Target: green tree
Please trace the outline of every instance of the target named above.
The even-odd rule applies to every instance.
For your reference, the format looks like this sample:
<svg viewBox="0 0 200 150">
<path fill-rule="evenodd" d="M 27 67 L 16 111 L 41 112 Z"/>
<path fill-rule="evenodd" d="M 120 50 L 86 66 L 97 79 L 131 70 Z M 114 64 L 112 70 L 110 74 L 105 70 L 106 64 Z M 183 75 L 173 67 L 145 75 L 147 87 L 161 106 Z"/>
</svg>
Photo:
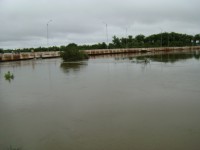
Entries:
<svg viewBox="0 0 200 150">
<path fill-rule="evenodd" d="M 199 45 L 200 43 L 200 34 L 196 34 L 194 37 L 194 39 L 195 45 Z"/>
<path fill-rule="evenodd" d="M 114 36 L 112 41 L 115 48 L 122 48 L 122 46 L 119 38 L 115 36 Z"/>
<path fill-rule="evenodd" d="M 0 48 L 0 53 L 3 53 L 4 52 L 2 48 Z"/>
<path fill-rule="evenodd" d="M 145 36 L 141 34 L 139 35 L 138 35 L 135 37 L 136 43 L 137 46 L 140 47 L 144 46 L 145 38 Z"/>
<path fill-rule="evenodd" d="M 82 51 L 80 50 L 78 50 L 78 46 L 76 44 L 72 43 L 67 46 L 62 46 L 60 47 L 61 51 L 62 51 L 61 56 L 62 57 L 64 61 L 79 61 L 85 59 L 89 58 L 88 57 L 88 55 Z"/>
<path fill-rule="evenodd" d="M 78 49 L 78 45 L 74 43 L 71 43 L 67 45 L 66 49 L 71 50 L 77 50 Z"/>
<path fill-rule="evenodd" d="M 144 43 L 145 36 L 141 34 L 139 35 L 138 35 L 134 38 L 138 41 L 136 42 L 143 43 Z"/>
</svg>

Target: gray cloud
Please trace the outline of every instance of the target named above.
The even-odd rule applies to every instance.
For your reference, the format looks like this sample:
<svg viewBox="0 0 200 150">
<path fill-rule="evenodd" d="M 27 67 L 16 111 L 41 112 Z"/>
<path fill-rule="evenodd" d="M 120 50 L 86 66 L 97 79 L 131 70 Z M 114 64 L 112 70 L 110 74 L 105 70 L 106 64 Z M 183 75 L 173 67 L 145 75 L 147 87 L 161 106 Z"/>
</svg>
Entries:
<svg viewBox="0 0 200 150">
<path fill-rule="evenodd" d="M 122 1 L 110 0 L 37 0 L 0 0 L 0 47 L 5 48 L 32 47 L 46 46 L 46 25 L 49 19 L 53 20 L 49 25 L 49 41 L 50 45 L 65 45 L 71 42 L 82 44 L 88 44 L 106 41 L 105 34 L 105 23 L 108 23 L 109 41 L 111 41 L 113 35 L 121 36 L 125 36 L 125 29 L 128 28 L 128 34 L 134 35 L 141 34 L 147 35 L 161 32 L 161 30 L 169 32 L 173 31 L 195 35 L 194 34 L 200 33 L 199 25 L 200 27 L 200 9 L 198 9 L 200 2 L 199 0 L 142 0 L 138 1 L 134 0 L 126 0 Z"/>
</svg>

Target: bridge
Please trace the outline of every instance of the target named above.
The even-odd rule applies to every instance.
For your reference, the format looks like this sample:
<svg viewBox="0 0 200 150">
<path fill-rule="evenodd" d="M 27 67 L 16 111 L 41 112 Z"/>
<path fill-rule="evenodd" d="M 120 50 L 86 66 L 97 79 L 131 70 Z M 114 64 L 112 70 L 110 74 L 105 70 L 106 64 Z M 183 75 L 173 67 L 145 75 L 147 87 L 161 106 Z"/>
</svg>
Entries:
<svg viewBox="0 0 200 150">
<path fill-rule="evenodd" d="M 102 55 L 111 54 L 136 53 L 141 53 L 152 52 L 152 53 L 164 51 L 171 51 L 194 50 L 200 50 L 200 46 L 192 46 L 188 47 L 168 47 L 150 48 L 135 48 L 111 49 L 100 49 L 88 50 L 84 50 L 84 52 L 91 56 L 94 55 Z M 46 52 L 35 52 L 17 53 L 10 53 L 0 54 L 0 62 L 6 61 L 10 61 L 25 60 L 43 58 L 41 59 L 49 58 L 53 58 L 60 57 L 60 52 L 58 51 L 50 51 Z"/>
<path fill-rule="evenodd" d="M 10 53 L 0 54 L 0 62 L 3 61 L 10 61 L 25 60 L 36 59 L 43 58 L 41 59 L 49 58 L 53 58 L 60 57 L 60 52 L 58 51 L 52 51 L 54 52 L 50 51 L 52 52 L 32 52 L 16 53 Z"/>
<path fill-rule="evenodd" d="M 166 47 L 150 48 L 130 48 L 114 49 L 99 49 L 89 50 L 85 50 L 85 52 L 89 55 L 100 55 L 111 54 L 128 53 L 138 53 L 153 52 L 168 51 L 185 50 L 200 50 L 200 46 L 192 46 L 188 47 L 188 46 L 186 47 Z"/>
</svg>

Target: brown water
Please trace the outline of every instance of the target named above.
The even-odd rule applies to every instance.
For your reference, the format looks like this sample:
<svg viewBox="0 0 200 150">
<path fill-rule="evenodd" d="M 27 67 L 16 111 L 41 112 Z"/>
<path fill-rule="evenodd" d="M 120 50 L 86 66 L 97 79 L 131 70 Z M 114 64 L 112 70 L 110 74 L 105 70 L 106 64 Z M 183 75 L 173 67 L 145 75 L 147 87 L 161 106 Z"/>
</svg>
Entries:
<svg viewBox="0 0 200 150">
<path fill-rule="evenodd" d="M 143 57 L 136 59 L 131 56 L 125 55 L 115 55 L 111 57 L 105 56 L 95 57 L 81 63 L 62 64 L 62 59 L 35 60 L 16 62 L 10 62 L 0 63 L 0 150 L 6 150 L 10 147 L 25 150 L 199 150 L 200 145 L 200 54 L 197 50 L 197 52 L 187 52 L 149 56 L 144 57 L 149 60 L 146 64 Z M 4 75 L 7 71 L 11 71 L 15 76 L 14 80 L 8 81 L 4 79 Z"/>
</svg>

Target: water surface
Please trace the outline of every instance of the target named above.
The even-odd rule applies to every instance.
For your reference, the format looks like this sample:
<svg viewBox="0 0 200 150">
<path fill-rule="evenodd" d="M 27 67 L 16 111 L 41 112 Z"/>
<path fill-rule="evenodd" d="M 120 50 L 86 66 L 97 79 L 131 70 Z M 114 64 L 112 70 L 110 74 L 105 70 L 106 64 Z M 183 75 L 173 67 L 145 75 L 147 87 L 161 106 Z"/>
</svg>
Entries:
<svg viewBox="0 0 200 150">
<path fill-rule="evenodd" d="M 0 150 L 6 150 L 11 146 L 15 148 L 19 147 L 24 150 L 124 150 L 194 150 L 199 150 L 200 144 L 200 121 L 199 117 L 200 113 L 200 55 L 199 51 L 187 51 L 189 52 L 158 54 L 149 56 L 148 54 L 136 58 L 131 55 L 120 55 L 91 57 L 88 61 L 73 63 L 62 63 L 61 59 L 32 60 L 28 61 L 10 62 L 0 63 Z M 14 80 L 8 81 L 4 79 L 4 75 L 7 71 L 11 71 L 15 76 Z"/>
</svg>

